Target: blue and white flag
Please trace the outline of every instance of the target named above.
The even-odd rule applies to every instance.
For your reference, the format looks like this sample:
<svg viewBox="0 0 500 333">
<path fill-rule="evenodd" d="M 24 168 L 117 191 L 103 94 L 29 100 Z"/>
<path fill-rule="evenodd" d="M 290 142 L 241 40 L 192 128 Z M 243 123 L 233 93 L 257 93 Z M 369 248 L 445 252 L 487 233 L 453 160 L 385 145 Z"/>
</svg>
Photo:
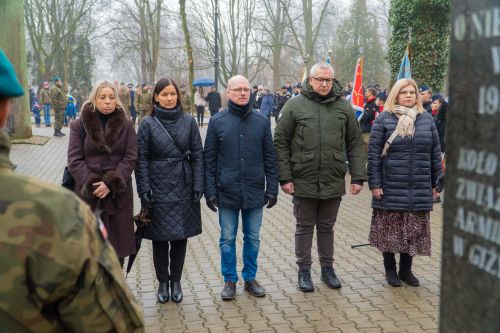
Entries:
<svg viewBox="0 0 500 333">
<path fill-rule="evenodd" d="M 402 59 L 402 60 L 397 78 L 397 80 L 399 80 L 405 78 L 411 78 L 411 66 L 409 56 L 409 51 L 408 46 L 405 51 L 405 53 Z"/>
</svg>

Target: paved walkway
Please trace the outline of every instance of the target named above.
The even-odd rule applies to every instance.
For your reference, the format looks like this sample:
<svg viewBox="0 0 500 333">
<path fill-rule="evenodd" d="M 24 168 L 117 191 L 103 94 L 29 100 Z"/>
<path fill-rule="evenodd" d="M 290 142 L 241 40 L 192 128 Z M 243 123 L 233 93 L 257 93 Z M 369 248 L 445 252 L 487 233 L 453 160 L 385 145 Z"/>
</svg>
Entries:
<svg viewBox="0 0 500 333">
<path fill-rule="evenodd" d="M 404 286 L 397 289 L 386 285 L 381 255 L 370 247 L 351 249 L 352 244 L 366 243 L 371 215 L 369 191 L 366 186 L 359 196 L 346 195 L 343 199 L 335 230 L 335 269 L 343 284 L 341 290 L 331 290 L 321 282 L 317 254 L 313 252 L 313 264 L 312 275 L 316 288 L 314 293 L 303 293 L 296 289 L 297 274 L 294 256 L 294 219 L 292 213 L 291 197 L 281 193 L 276 207 L 265 211 L 262 227 L 258 279 L 267 290 L 267 297 L 255 298 L 244 293 L 242 283 L 238 283 L 236 301 L 224 302 L 220 300 L 220 292 L 223 284 L 220 272 L 220 258 L 218 248 L 219 228 L 217 214 L 210 211 L 202 200 L 203 235 L 189 239 L 183 279 L 184 302 L 178 304 L 170 302 L 162 306 L 156 302 L 155 293 L 157 286 L 152 259 L 151 242 L 145 241 L 133 269 L 126 280 L 143 307 L 148 332 L 389 332 L 438 332 L 438 322 L 442 218 L 441 206 L 435 204 L 431 215 L 433 250 L 433 257 L 418 257 L 414 262 L 414 272 L 421 282 L 421 287 Z M 17 173 L 33 176 L 54 183 L 60 183 L 65 162 L 68 141 L 67 136 L 63 138 L 52 138 L 44 146 L 14 145 L 12 151 L 12 161 L 18 165 Z M 45 128 L 33 128 L 34 135 L 51 135 L 53 130 Z M 240 257 L 242 247 L 240 234 L 237 247 Z M 140 203 L 136 197 L 135 208 L 137 212 Z M 63 128 L 63 132 L 67 133 L 69 128 Z"/>
</svg>

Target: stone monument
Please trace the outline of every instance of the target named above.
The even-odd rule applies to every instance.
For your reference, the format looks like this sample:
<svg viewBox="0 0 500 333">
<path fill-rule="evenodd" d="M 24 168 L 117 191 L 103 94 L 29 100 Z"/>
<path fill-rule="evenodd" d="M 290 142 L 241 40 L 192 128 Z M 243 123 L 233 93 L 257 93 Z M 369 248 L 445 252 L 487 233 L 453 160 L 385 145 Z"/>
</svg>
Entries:
<svg viewBox="0 0 500 333">
<path fill-rule="evenodd" d="M 500 2 L 496 0 L 451 0 L 450 68 L 449 75 L 450 106 L 447 115 L 447 138 L 444 225 L 441 291 L 440 332 L 500 332 L 500 172 L 499 168 L 500 146 Z"/>
</svg>

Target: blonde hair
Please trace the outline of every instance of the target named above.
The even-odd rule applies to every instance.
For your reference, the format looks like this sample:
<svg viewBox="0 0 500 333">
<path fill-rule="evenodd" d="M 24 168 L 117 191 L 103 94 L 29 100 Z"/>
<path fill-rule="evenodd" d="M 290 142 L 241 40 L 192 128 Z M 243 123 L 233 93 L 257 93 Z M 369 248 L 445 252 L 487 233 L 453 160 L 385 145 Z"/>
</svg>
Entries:
<svg viewBox="0 0 500 333">
<path fill-rule="evenodd" d="M 124 111 L 124 107 L 120 100 L 119 96 L 118 95 L 118 89 L 115 85 L 115 84 L 110 81 L 106 80 L 102 80 L 95 83 L 92 89 L 86 102 L 82 104 L 82 108 L 83 110 L 86 105 L 91 104 L 92 106 L 93 111 L 96 111 L 95 102 L 97 98 L 97 96 L 100 90 L 104 88 L 111 88 L 115 94 L 115 98 L 118 109 L 119 108 Z"/>
<path fill-rule="evenodd" d="M 416 98 L 416 105 L 418 113 L 422 113 L 425 111 L 422 104 L 419 94 L 417 83 L 412 79 L 404 78 L 406 79 L 401 79 L 396 82 L 392 88 L 390 92 L 384 105 L 384 111 L 392 112 L 397 104 L 397 99 L 401 90 L 406 87 L 411 86 L 415 88 Z"/>
</svg>

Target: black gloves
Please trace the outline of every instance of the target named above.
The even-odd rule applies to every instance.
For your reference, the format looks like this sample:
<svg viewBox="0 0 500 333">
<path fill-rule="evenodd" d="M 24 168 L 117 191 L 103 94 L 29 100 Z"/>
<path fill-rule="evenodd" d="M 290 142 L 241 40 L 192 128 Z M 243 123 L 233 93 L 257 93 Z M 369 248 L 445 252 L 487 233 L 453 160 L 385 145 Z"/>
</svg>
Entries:
<svg viewBox="0 0 500 333">
<path fill-rule="evenodd" d="M 443 191 L 444 187 L 444 176 L 441 176 L 437 181 L 436 186 L 436 190 L 439 194 L 440 193 Z"/>
<path fill-rule="evenodd" d="M 277 196 L 272 194 L 266 194 L 265 200 L 265 204 L 267 204 L 266 208 L 271 208 L 276 205 L 277 201 Z"/>
<path fill-rule="evenodd" d="M 142 207 L 149 209 L 151 209 L 154 201 L 152 192 L 150 190 L 149 192 L 145 192 L 140 195 L 141 203 Z"/>
<path fill-rule="evenodd" d="M 218 204 L 217 201 L 217 197 L 215 196 L 211 196 L 207 198 L 206 199 L 206 203 L 209 209 L 210 209 L 215 212 L 217 212 L 217 208 Z"/>
<path fill-rule="evenodd" d="M 201 199 L 203 195 L 203 194 L 204 193 L 200 192 L 195 191 L 193 195 L 193 202 L 198 203 Z"/>
</svg>

